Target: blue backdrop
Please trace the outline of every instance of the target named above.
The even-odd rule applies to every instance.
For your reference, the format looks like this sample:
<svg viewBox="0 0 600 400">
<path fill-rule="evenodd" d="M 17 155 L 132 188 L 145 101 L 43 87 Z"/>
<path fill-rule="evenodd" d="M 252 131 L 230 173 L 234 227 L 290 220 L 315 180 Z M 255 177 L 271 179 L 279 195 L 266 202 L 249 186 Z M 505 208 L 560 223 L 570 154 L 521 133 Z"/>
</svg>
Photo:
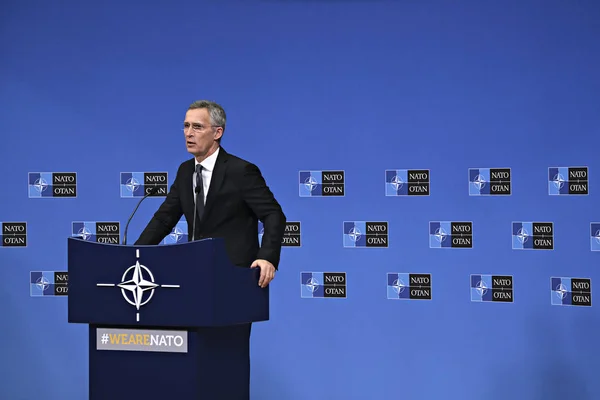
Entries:
<svg viewBox="0 0 600 400">
<path fill-rule="evenodd" d="M 222 146 L 259 166 L 290 220 L 300 222 L 301 246 L 284 246 L 280 270 L 271 288 L 271 321 L 254 326 L 252 344 L 252 391 L 255 399 L 545 399 L 597 400 L 600 392 L 598 331 L 600 324 L 596 307 L 552 305 L 562 297 L 552 291 L 551 277 L 599 279 L 593 223 L 600 220 L 596 209 L 600 115 L 600 7 L 596 1 L 413 2 L 305 1 L 185 2 L 170 4 L 66 1 L 60 4 L 8 1 L 0 18 L 0 142 L 3 242 L 18 245 L 14 222 L 27 222 L 27 247 L 0 247 L 0 311 L 0 398 L 10 400 L 79 400 L 87 398 L 87 327 L 67 324 L 67 299 L 63 296 L 38 296 L 31 271 L 66 271 L 66 242 L 76 221 L 120 221 L 122 229 L 137 200 L 121 197 L 121 172 L 167 172 L 170 185 L 179 164 L 187 158 L 181 126 L 187 105 L 199 98 L 214 99 L 224 105 L 229 118 Z M 346 272 L 347 298 L 305 298 L 301 272 Z M 28 183 L 41 178 L 40 172 L 77 172 L 77 198 L 33 198 Z M 514 302 L 472 302 L 471 279 L 474 274 L 512 276 Z M 511 195 L 474 196 L 468 179 L 487 173 L 470 173 L 469 168 L 511 168 Z M 349 248 L 343 230 L 367 225 L 344 225 L 344 221 L 388 222 L 389 247 Z M 385 170 L 429 170 L 430 196 L 388 196 L 385 183 L 398 175 Z M 514 250 L 524 237 L 513 237 L 513 222 L 552 222 L 554 250 Z M 388 295 L 408 290 L 388 286 L 388 274 L 431 274 L 431 300 L 388 300 Z M 301 196 L 306 171 L 344 171 L 345 196 Z M 435 248 L 440 226 L 429 222 L 472 222 L 473 248 Z M 566 181 L 570 172 L 552 167 L 589 167 L 589 194 L 550 195 L 559 171 Z M 129 229 L 132 243 L 163 199 L 151 197 L 143 203 Z M 515 233 L 532 232 L 534 225 L 515 225 Z"/>
</svg>

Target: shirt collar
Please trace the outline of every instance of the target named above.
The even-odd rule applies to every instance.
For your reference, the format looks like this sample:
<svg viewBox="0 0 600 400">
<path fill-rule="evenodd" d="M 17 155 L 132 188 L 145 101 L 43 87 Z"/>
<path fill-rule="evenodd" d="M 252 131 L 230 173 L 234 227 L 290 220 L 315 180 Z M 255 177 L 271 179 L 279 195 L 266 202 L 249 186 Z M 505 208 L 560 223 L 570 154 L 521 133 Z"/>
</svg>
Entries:
<svg viewBox="0 0 600 400">
<path fill-rule="evenodd" d="M 220 148 L 217 148 L 215 152 L 205 159 L 200 163 L 195 159 L 194 158 L 195 164 L 196 167 L 198 164 L 202 165 L 203 169 L 208 170 L 206 171 L 212 172 L 214 168 Z"/>
</svg>

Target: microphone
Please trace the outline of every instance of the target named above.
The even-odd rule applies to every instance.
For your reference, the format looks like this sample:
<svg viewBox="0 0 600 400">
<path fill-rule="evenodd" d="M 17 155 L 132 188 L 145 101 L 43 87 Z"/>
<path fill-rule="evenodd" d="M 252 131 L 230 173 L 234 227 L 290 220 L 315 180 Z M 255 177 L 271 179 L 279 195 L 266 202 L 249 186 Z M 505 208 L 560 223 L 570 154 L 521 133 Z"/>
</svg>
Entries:
<svg viewBox="0 0 600 400">
<path fill-rule="evenodd" d="M 133 217 L 143 200 L 147 198 L 149 196 L 154 194 L 159 190 L 158 186 L 153 186 L 148 192 L 138 203 L 128 220 L 125 228 L 122 245 L 126 245 L 127 233 L 129 224 L 131 221 Z"/>
<path fill-rule="evenodd" d="M 192 241 L 196 240 L 195 239 L 195 229 L 197 213 L 197 206 L 194 206 L 194 211 L 193 228 Z M 197 195 L 200 191 L 200 186 L 196 186 L 195 189 L 195 194 Z M 195 196 L 196 198 L 199 196 Z M 198 202 L 198 199 L 197 200 Z"/>
</svg>

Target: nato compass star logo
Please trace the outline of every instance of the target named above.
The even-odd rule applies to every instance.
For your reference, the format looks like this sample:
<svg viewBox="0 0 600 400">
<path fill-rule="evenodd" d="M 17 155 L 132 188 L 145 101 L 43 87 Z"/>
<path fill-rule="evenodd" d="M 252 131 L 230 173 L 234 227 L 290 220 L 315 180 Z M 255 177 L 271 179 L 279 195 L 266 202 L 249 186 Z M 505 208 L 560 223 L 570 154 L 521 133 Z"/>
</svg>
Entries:
<svg viewBox="0 0 600 400">
<path fill-rule="evenodd" d="M 140 308 L 148 303 L 152 298 L 156 288 L 180 288 L 180 285 L 160 285 L 155 283 L 153 274 L 148 268 L 139 262 L 140 254 L 140 250 L 136 249 L 136 264 L 126 269 L 121 278 L 121 282 L 117 284 L 103 283 L 98 283 L 97 287 L 119 287 L 124 298 L 128 303 L 136 308 L 136 321 L 139 322 L 139 314 Z"/>
<path fill-rule="evenodd" d="M 449 235 L 448 234 L 442 227 L 438 227 L 440 228 L 437 228 L 434 234 L 434 236 L 439 243 L 440 243 L 444 242 Z"/>
<path fill-rule="evenodd" d="M 46 289 L 50 286 L 50 282 L 47 278 L 42 275 L 41 277 L 37 279 L 35 283 L 37 287 L 41 290 L 42 293 L 44 293 Z"/>
<path fill-rule="evenodd" d="M 40 194 L 44 192 L 48 187 L 49 186 L 46 180 L 41 177 L 37 179 L 36 179 L 33 185 L 32 185 Z"/>
<path fill-rule="evenodd" d="M 92 236 L 92 232 L 84 225 L 81 229 L 78 230 L 77 235 L 78 236 L 82 238 L 80 239 L 87 241 Z"/>
<path fill-rule="evenodd" d="M 408 286 L 408 285 L 405 284 L 402 279 L 398 278 L 399 279 L 395 279 L 391 286 L 396 294 L 399 296 L 401 295 Z"/>
</svg>

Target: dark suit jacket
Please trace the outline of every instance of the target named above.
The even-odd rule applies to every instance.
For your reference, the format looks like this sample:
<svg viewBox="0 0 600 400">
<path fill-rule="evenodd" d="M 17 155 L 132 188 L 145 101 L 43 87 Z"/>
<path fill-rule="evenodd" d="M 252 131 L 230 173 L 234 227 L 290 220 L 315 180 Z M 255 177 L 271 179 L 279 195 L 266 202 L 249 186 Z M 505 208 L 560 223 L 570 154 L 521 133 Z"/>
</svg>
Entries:
<svg viewBox="0 0 600 400">
<path fill-rule="evenodd" d="M 286 218 L 281 207 L 270 190 L 257 166 L 228 153 L 221 146 L 212 175 L 202 219 L 196 222 L 196 232 L 195 239 L 214 237 L 224 238 L 226 250 L 231 261 L 235 265 L 249 267 L 255 259 L 267 259 L 278 269 Z M 156 245 L 170 233 L 183 214 L 186 218 L 188 226 L 188 236 L 191 241 L 195 205 L 192 179 L 195 167 L 193 158 L 182 163 L 178 169 L 176 177 L 165 200 L 134 244 L 139 245 Z M 264 231 L 261 248 L 258 242 L 258 220 L 263 221 Z"/>
</svg>

